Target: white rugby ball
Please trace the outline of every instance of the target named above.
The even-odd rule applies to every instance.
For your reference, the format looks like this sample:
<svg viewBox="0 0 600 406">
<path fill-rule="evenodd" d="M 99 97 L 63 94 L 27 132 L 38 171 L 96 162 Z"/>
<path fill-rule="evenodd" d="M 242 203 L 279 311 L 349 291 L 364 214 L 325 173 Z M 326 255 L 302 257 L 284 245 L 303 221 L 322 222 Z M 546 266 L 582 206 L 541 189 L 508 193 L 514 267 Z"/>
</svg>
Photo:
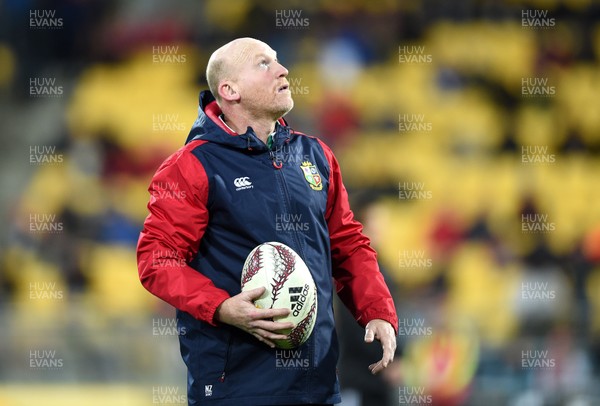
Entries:
<svg viewBox="0 0 600 406">
<path fill-rule="evenodd" d="M 287 308 L 291 310 L 290 314 L 285 317 L 276 318 L 275 321 L 291 322 L 296 326 L 290 330 L 283 330 L 282 334 L 288 335 L 290 339 L 282 340 L 273 340 L 278 348 L 287 349 L 298 347 L 308 340 L 315 324 L 317 312 L 317 289 L 311 274 L 301 257 L 292 249 L 286 245 L 278 242 L 266 242 L 253 249 L 248 256 L 242 269 L 241 282 L 242 292 L 260 287 L 266 287 L 265 293 L 253 303 L 256 307 L 265 309 L 272 308 Z"/>
</svg>

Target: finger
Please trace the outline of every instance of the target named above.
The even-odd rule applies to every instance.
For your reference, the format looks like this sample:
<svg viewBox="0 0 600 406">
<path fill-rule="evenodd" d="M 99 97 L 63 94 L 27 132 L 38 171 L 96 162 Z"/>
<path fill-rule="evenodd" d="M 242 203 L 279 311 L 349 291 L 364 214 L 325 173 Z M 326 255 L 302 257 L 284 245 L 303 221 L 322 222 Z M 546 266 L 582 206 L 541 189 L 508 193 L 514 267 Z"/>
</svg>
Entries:
<svg viewBox="0 0 600 406">
<path fill-rule="evenodd" d="M 270 309 L 266 310 L 260 309 L 256 309 L 251 311 L 248 315 L 250 319 L 250 323 L 262 321 L 274 322 L 281 326 L 276 329 L 287 328 L 293 328 L 294 326 L 291 322 L 277 321 L 273 321 L 284 318 L 289 314 L 289 309 L 281 309 L 284 312 L 274 311 L 279 309 Z"/>
<path fill-rule="evenodd" d="M 382 364 L 382 362 L 381 360 L 376 363 L 370 365 L 369 368 L 370 372 L 374 375 L 375 375 L 385 368 L 384 367 Z"/>
<path fill-rule="evenodd" d="M 395 349 L 395 337 L 389 335 L 382 338 L 383 350 L 383 356 L 381 360 L 376 363 L 370 365 L 369 368 L 370 372 L 375 375 L 387 367 L 393 360 Z"/>
<path fill-rule="evenodd" d="M 364 340 L 366 343 L 370 343 L 374 341 L 375 334 L 374 333 L 371 329 L 367 327 L 365 330 L 365 335 Z"/>
<path fill-rule="evenodd" d="M 249 323 L 249 326 L 253 328 L 258 328 L 272 332 L 280 332 L 283 330 L 290 330 L 294 328 L 294 324 L 291 322 L 276 322 L 264 320 L 256 320 Z"/>
<path fill-rule="evenodd" d="M 260 311 L 261 315 L 260 319 L 270 319 L 280 317 L 284 317 L 288 316 L 291 312 L 291 310 L 286 308 L 280 308 L 276 309 L 265 309 Z"/>
<path fill-rule="evenodd" d="M 265 331 L 262 335 L 262 337 L 267 339 L 270 340 L 286 340 L 290 337 L 288 335 L 275 333 L 267 331 Z"/>
<path fill-rule="evenodd" d="M 264 343 L 270 347 L 275 349 L 275 343 L 268 338 L 263 335 L 267 333 L 262 330 L 257 330 L 252 332 L 253 336 L 257 338 L 259 341 Z"/>
<path fill-rule="evenodd" d="M 254 335 L 259 341 L 265 344 L 271 348 L 275 348 L 275 344 L 269 340 L 262 337 L 258 335 Z"/>
<path fill-rule="evenodd" d="M 291 310 L 285 308 L 277 309 L 263 309 L 255 308 L 250 311 L 249 316 L 251 320 L 271 320 L 288 316 Z"/>
<path fill-rule="evenodd" d="M 247 299 L 252 302 L 253 301 L 263 295 L 266 289 L 265 287 L 259 287 L 254 289 L 252 289 L 241 293 L 246 296 L 244 297 Z"/>
<path fill-rule="evenodd" d="M 383 358 L 382 356 L 383 367 L 387 367 L 389 363 L 393 361 L 395 349 L 396 347 L 395 336 L 387 334 L 381 338 L 381 342 L 383 350 Z"/>
</svg>

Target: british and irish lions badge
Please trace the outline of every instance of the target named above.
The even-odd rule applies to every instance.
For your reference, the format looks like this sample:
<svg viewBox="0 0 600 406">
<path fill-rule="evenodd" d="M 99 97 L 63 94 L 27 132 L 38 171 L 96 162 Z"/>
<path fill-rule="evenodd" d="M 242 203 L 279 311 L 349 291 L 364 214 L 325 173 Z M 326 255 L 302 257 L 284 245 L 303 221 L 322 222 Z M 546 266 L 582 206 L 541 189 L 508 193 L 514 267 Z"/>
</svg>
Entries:
<svg viewBox="0 0 600 406">
<path fill-rule="evenodd" d="M 323 187 L 321 175 L 319 173 L 315 165 L 308 161 L 304 161 L 300 166 L 303 172 L 305 178 L 309 185 L 312 189 L 317 191 L 322 190 Z"/>
</svg>

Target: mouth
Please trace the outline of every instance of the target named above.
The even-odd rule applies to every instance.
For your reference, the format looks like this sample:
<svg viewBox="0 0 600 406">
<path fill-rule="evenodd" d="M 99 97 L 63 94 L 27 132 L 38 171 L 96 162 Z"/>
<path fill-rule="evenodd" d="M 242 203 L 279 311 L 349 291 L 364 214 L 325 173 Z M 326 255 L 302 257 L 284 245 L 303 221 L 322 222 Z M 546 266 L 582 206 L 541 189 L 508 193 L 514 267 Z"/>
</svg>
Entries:
<svg viewBox="0 0 600 406">
<path fill-rule="evenodd" d="M 278 88 L 278 93 L 284 92 L 285 91 L 289 91 L 289 86 L 290 85 L 286 84 L 281 86 Z"/>
</svg>

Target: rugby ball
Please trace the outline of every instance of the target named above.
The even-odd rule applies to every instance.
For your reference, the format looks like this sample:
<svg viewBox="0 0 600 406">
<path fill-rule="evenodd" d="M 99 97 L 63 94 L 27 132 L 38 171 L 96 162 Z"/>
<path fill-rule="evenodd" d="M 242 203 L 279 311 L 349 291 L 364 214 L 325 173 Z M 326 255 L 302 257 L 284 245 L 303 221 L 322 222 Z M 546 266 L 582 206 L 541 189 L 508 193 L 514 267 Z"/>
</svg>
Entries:
<svg viewBox="0 0 600 406">
<path fill-rule="evenodd" d="M 296 327 L 281 332 L 289 336 L 287 340 L 274 340 L 275 345 L 279 348 L 286 349 L 296 348 L 308 340 L 315 324 L 317 312 L 317 292 L 315 283 L 309 270 L 300 256 L 292 249 L 286 245 L 278 242 L 266 242 L 253 249 L 249 254 L 242 269 L 241 282 L 242 292 L 260 287 L 266 287 L 265 293 L 253 303 L 256 307 L 265 309 L 272 308 L 287 308 L 291 311 L 289 315 L 285 317 L 276 318 L 275 321 L 292 322 Z"/>
</svg>

